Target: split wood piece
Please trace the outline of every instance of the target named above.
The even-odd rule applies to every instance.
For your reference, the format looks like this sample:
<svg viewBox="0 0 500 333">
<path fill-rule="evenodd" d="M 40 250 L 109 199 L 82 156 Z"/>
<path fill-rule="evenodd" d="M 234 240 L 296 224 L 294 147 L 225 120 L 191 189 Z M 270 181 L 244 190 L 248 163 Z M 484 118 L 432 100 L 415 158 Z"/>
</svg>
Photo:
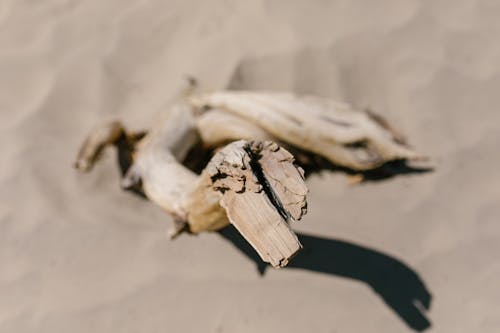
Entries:
<svg viewBox="0 0 500 333">
<path fill-rule="evenodd" d="M 302 170 L 293 164 L 294 160 L 292 155 L 275 143 L 268 141 L 264 142 L 256 141 L 249 142 L 241 140 L 228 145 L 216 154 L 202 174 L 202 178 L 211 179 L 213 189 L 219 192 L 221 196 L 220 203 L 225 210 L 229 220 L 258 253 L 264 262 L 268 262 L 275 267 L 285 267 L 289 261 L 302 247 L 294 232 L 290 228 L 289 223 L 300 219 L 306 212 L 306 197 L 307 191 Z"/>
</svg>

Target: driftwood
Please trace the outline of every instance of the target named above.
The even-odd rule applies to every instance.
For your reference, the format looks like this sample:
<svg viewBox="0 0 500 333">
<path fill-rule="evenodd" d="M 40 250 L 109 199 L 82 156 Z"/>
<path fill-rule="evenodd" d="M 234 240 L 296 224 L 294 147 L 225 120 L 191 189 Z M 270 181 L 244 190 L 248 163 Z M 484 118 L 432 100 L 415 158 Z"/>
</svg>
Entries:
<svg viewBox="0 0 500 333">
<path fill-rule="evenodd" d="M 74 167 L 83 171 L 90 170 L 107 144 L 126 148 L 129 164 L 122 180 L 123 188 L 139 190 L 173 217 L 174 225 L 170 233 L 172 239 L 184 231 L 195 233 L 218 230 L 232 223 L 264 260 L 276 267 L 283 267 L 302 246 L 288 224 L 301 218 L 306 212 L 306 188 L 303 170 L 295 163 L 294 158 L 284 147 L 305 151 L 322 157 L 337 165 L 355 170 L 366 170 L 375 168 L 391 160 L 424 158 L 409 147 L 402 136 L 382 118 L 372 113 L 355 111 L 349 105 L 315 97 L 301 97 L 290 94 L 243 92 L 226 92 L 205 94 L 190 94 L 166 111 L 164 117 L 148 133 L 127 131 L 118 121 L 97 128 L 87 137 L 79 153 Z M 183 165 L 189 152 L 199 144 L 204 148 L 216 151 L 199 175 Z"/>
</svg>

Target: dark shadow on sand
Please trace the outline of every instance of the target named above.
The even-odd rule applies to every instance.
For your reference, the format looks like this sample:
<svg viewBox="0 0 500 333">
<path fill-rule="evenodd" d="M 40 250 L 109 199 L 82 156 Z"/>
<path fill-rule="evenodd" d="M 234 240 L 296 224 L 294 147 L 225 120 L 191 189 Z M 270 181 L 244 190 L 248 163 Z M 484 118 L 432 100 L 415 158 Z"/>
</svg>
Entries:
<svg viewBox="0 0 500 333">
<path fill-rule="evenodd" d="M 432 296 L 417 273 L 401 261 L 381 252 L 340 240 L 314 236 L 302 233 L 297 234 L 304 248 L 290 263 L 287 269 L 302 269 L 361 281 L 369 285 L 383 300 L 408 326 L 417 331 L 424 331 L 432 325 L 426 317 L 424 312 L 430 308 Z M 229 241 L 255 263 L 260 274 L 264 274 L 267 266 L 253 249 L 233 227 L 229 226 L 218 233 Z"/>
</svg>

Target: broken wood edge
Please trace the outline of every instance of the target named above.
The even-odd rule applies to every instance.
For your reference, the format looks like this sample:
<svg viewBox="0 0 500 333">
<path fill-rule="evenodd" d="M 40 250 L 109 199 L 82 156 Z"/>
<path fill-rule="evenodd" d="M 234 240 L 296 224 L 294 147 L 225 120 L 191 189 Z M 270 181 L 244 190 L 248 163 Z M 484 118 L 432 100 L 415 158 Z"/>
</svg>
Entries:
<svg viewBox="0 0 500 333">
<path fill-rule="evenodd" d="M 220 206 L 225 210 L 228 219 L 259 254 L 263 261 L 270 263 L 273 267 L 277 268 L 286 266 L 290 260 L 302 247 L 297 237 L 288 224 L 299 219 L 306 213 L 306 200 L 307 188 L 304 182 L 303 171 L 294 165 L 293 156 L 284 149 L 273 142 L 267 141 L 250 141 L 240 140 L 227 145 L 214 156 L 202 174 L 200 184 L 211 183 L 211 190 L 218 193 Z M 198 229 L 193 220 L 189 220 L 191 228 Z M 208 189 L 202 186 L 201 191 Z M 289 182 L 293 187 L 286 186 Z"/>
</svg>

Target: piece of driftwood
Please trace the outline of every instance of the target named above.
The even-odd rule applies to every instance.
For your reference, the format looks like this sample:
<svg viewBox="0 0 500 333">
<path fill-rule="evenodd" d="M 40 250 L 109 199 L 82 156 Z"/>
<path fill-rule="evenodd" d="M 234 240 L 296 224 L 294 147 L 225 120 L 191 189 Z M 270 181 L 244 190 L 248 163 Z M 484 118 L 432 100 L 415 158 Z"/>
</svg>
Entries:
<svg viewBox="0 0 500 333">
<path fill-rule="evenodd" d="M 214 156 L 203 171 L 196 186 L 185 207 L 188 212 L 187 220 L 193 233 L 208 230 L 216 230 L 231 222 L 243 236 L 256 250 L 264 261 L 271 263 L 275 268 L 287 265 L 288 261 L 302 246 L 294 233 L 290 228 L 289 223 L 300 219 L 306 211 L 306 200 L 307 188 L 305 184 L 303 171 L 293 164 L 293 156 L 275 143 L 268 141 L 250 141 L 240 140 L 227 145 Z"/>
<path fill-rule="evenodd" d="M 92 131 L 82 145 L 75 163 L 76 168 L 83 171 L 90 170 L 107 144 L 125 148 L 128 163 L 122 181 L 123 188 L 139 190 L 173 217 L 174 225 L 170 233 L 172 239 L 184 231 L 195 233 L 218 230 L 232 223 L 264 260 L 276 267 L 283 267 L 302 246 L 289 225 L 305 215 L 307 188 L 304 181 L 304 172 L 295 162 L 293 156 L 284 147 L 302 150 L 322 157 L 337 165 L 355 170 L 368 170 L 395 159 L 420 159 L 424 158 L 409 147 L 402 136 L 381 117 L 369 112 L 354 111 L 349 105 L 315 97 L 300 97 L 292 94 L 224 91 L 215 93 L 188 94 L 166 111 L 162 119 L 148 132 L 130 132 L 119 122 L 106 123 Z M 199 175 L 183 165 L 189 152 L 198 145 L 216 151 Z"/>
<path fill-rule="evenodd" d="M 403 136 L 398 132 L 383 118 L 371 112 L 361 112 L 353 110 L 348 104 L 336 102 L 323 98 L 307 96 L 298 96 L 286 93 L 237 92 L 228 91 L 206 94 L 198 94 L 190 97 L 188 101 L 198 109 L 210 111 L 206 117 L 201 116 L 199 129 L 208 144 L 235 140 L 233 126 L 246 128 L 245 135 L 279 141 L 322 156 L 337 165 L 357 170 L 366 170 L 375 168 L 388 161 L 400 159 L 418 160 L 425 158 L 408 146 Z M 238 123 L 222 125 L 228 114 L 239 117 Z M 215 136 L 215 126 L 220 129 Z M 216 113 L 209 116 L 213 109 Z"/>
</svg>

